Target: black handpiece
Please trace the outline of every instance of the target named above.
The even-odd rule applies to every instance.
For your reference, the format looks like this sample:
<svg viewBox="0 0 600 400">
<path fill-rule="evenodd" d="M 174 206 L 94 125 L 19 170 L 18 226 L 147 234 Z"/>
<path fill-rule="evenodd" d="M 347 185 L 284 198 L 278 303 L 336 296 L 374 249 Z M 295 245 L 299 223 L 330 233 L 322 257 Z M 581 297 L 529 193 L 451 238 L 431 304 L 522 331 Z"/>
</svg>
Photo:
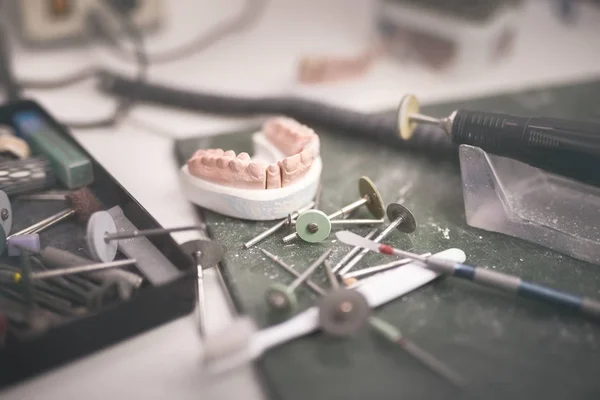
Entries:
<svg viewBox="0 0 600 400">
<path fill-rule="evenodd" d="M 600 167 L 600 123 L 581 121 L 573 121 L 542 117 L 520 117 L 502 114 L 476 111 L 458 110 L 449 117 L 452 122 L 449 134 L 455 144 L 467 144 L 479 147 L 490 153 L 512 158 L 549 172 L 581 181 L 593 185 L 600 186 L 600 176 L 597 171 Z"/>
<path fill-rule="evenodd" d="M 450 133 L 452 140 L 457 144 L 467 144 L 476 146 L 495 154 L 511 157 L 518 157 L 524 154 L 539 155 L 545 154 L 559 156 L 563 151 L 567 154 L 582 154 L 600 158 L 600 123 L 581 121 L 574 121 L 543 117 L 522 117 L 505 114 L 465 110 L 457 110 L 450 118 L 452 122 Z"/>
<path fill-rule="evenodd" d="M 423 125 L 434 125 L 443 129 L 455 145 L 469 145 L 481 148 L 489 153 L 518 160 L 541 169 L 588 183 L 600 186 L 600 176 L 597 172 L 600 167 L 600 122 L 574 121 L 542 117 L 523 117 L 491 112 L 464 110 L 456 110 L 446 118 L 436 118 L 419 113 L 420 107 L 417 97 L 407 94 L 401 101 L 397 115 L 399 136 L 405 140 L 410 140 L 416 127 Z"/>
</svg>

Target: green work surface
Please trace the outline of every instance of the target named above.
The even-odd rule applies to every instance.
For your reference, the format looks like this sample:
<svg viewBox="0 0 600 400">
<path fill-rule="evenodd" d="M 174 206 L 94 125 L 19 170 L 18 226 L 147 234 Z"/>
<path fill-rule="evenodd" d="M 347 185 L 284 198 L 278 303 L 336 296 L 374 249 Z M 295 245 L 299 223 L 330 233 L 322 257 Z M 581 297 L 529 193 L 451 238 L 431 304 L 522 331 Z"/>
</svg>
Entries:
<svg viewBox="0 0 600 400">
<path fill-rule="evenodd" d="M 398 347 L 386 341 L 368 327 L 351 339 L 339 340 L 317 333 L 268 351 L 257 364 L 265 379 L 271 398 L 288 400 L 323 399 L 448 399 L 457 398 L 490 399 L 600 399 L 600 325 L 551 306 L 523 299 L 453 278 L 444 278 L 434 282 L 376 310 L 375 314 L 396 325 L 410 339 L 439 358 L 469 381 L 467 388 L 457 389 L 422 365 Z M 600 297 L 600 268 L 519 239 L 470 227 L 466 224 L 458 160 L 405 151 L 367 140 L 350 140 L 343 135 L 318 131 L 320 135 L 323 163 L 321 209 L 328 213 L 358 198 L 357 181 L 360 176 L 369 176 L 379 188 L 386 203 L 400 200 L 412 210 L 417 220 L 417 230 L 410 235 L 395 231 L 386 242 L 403 249 L 419 252 L 435 252 L 454 247 L 464 249 L 469 263 L 520 276 L 542 284 L 593 297 Z M 265 289 L 274 282 L 289 283 L 293 279 L 261 254 L 259 247 L 269 250 L 300 270 L 305 268 L 327 248 L 334 248 L 330 258 L 334 263 L 351 248 L 336 241 L 333 233 L 325 243 L 313 244 L 297 241 L 284 246 L 282 231 L 247 251 L 242 244 L 273 224 L 236 220 L 205 211 L 204 216 L 212 237 L 228 247 L 222 268 L 240 312 L 250 315 L 262 328 L 278 321 L 265 304 Z M 422 112 L 441 117 L 460 107 L 528 115 L 534 114 L 576 118 L 600 118 L 600 85 L 600 81 L 425 107 Z M 215 147 L 252 153 L 250 131 L 216 136 L 182 140 L 177 143 L 177 155 L 182 164 L 197 148 Z M 298 292 L 302 310 L 314 304 L 315 296 L 302 287 Z M 374 265 L 385 260 L 382 255 L 367 254 L 361 266 Z M 312 279 L 325 287 L 327 281 L 323 270 L 318 270 Z M 362 235 L 372 228 L 352 229 Z M 370 217 L 364 208 L 358 216 Z"/>
</svg>

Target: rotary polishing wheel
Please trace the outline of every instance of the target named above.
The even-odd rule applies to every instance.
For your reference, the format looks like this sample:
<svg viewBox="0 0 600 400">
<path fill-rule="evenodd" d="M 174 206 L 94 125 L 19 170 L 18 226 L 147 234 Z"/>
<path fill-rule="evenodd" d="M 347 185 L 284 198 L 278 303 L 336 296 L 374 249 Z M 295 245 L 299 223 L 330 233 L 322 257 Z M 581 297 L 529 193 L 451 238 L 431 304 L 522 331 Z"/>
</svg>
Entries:
<svg viewBox="0 0 600 400">
<path fill-rule="evenodd" d="M 109 213 L 105 211 L 99 211 L 92 214 L 87 224 L 86 237 L 86 242 L 89 255 L 95 260 L 101 262 L 109 262 L 114 260 L 118 249 L 118 240 L 108 241 L 105 240 L 105 234 L 113 234 L 117 232 L 115 221 Z"/>
<path fill-rule="evenodd" d="M 398 225 L 397 229 L 405 233 L 413 233 L 416 229 L 416 221 L 414 216 L 410 210 L 404 206 L 398 203 L 390 203 L 387 208 L 387 214 L 389 221 L 393 221 L 401 217 L 403 218 L 402 222 Z"/>
<path fill-rule="evenodd" d="M 397 117 L 398 128 L 400 137 L 404 140 L 409 140 L 412 136 L 417 123 L 410 120 L 410 114 L 418 114 L 420 110 L 420 105 L 418 99 L 413 95 L 408 94 L 403 97 L 399 105 Z"/>
<path fill-rule="evenodd" d="M 5 236 L 9 236 L 12 226 L 12 209 L 10 201 L 7 195 L 4 191 L 0 191 L 0 226 L 2 227 Z"/>
<path fill-rule="evenodd" d="M 331 231 L 331 223 L 327 215 L 323 212 L 319 210 L 307 210 L 298 216 L 296 220 L 296 232 L 301 239 L 307 242 L 316 243 L 324 241 L 329 235 Z"/>
<path fill-rule="evenodd" d="M 364 176 L 359 179 L 359 192 L 362 197 L 368 196 L 369 200 L 366 205 L 366 206 L 369 211 L 375 218 L 380 219 L 385 216 L 385 205 L 381 195 L 373 182 L 368 178 L 368 177 Z"/>
<path fill-rule="evenodd" d="M 365 297 L 360 293 L 354 290 L 345 288 L 341 288 L 331 292 L 322 298 L 319 307 L 319 322 L 322 330 L 327 334 L 338 337 L 346 337 L 352 335 L 362 328 L 366 323 L 371 314 L 371 309 Z"/>
<path fill-rule="evenodd" d="M 266 300 L 269 306 L 277 310 L 288 311 L 294 310 L 297 305 L 297 299 L 293 291 L 289 290 L 287 286 L 278 283 L 272 285 L 267 289 L 266 294 Z"/>
<path fill-rule="evenodd" d="M 205 269 L 216 266 L 222 259 L 225 252 L 225 248 L 219 242 L 210 240 L 202 239 L 204 240 L 192 240 L 184 243 L 180 246 L 183 252 L 189 255 L 199 264 Z M 200 258 L 196 261 L 196 254 L 200 251 Z"/>
</svg>

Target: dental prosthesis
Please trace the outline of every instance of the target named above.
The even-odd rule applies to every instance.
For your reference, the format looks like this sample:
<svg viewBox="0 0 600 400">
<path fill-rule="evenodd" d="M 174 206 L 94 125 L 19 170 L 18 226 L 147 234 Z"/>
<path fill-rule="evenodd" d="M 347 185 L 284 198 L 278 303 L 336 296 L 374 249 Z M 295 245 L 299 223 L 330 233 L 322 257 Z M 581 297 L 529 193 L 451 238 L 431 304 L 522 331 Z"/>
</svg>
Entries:
<svg viewBox="0 0 600 400">
<path fill-rule="evenodd" d="M 254 133 L 252 138 L 254 150 L 253 157 L 244 152 L 237 154 L 233 150 L 213 149 L 198 149 L 180 170 L 180 181 L 184 195 L 191 202 L 206 209 L 225 215 L 241 219 L 254 220 L 271 220 L 285 218 L 289 214 L 309 203 L 314 197 L 318 188 L 322 168 L 319 137 L 313 130 L 292 119 L 285 117 L 275 117 L 267 120 L 263 125 L 261 131 Z"/>
</svg>

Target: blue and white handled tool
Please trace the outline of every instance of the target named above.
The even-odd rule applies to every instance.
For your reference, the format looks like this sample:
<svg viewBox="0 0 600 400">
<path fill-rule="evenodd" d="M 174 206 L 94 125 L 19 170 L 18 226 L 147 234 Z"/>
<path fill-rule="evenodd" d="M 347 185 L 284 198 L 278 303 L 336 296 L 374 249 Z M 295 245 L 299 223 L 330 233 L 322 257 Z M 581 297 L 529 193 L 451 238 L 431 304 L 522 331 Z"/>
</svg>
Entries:
<svg viewBox="0 0 600 400">
<path fill-rule="evenodd" d="M 590 298 L 578 296 L 523 280 L 517 276 L 510 275 L 479 267 L 472 266 L 433 256 L 426 257 L 394 248 L 388 245 L 377 243 L 348 231 L 341 231 L 336 233 L 338 240 L 349 245 L 358 246 L 383 254 L 400 256 L 422 262 L 428 268 L 437 272 L 463 279 L 470 280 L 481 285 L 491 287 L 516 294 L 521 297 L 533 299 L 557 305 L 600 319 L 600 302 Z"/>
</svg>

